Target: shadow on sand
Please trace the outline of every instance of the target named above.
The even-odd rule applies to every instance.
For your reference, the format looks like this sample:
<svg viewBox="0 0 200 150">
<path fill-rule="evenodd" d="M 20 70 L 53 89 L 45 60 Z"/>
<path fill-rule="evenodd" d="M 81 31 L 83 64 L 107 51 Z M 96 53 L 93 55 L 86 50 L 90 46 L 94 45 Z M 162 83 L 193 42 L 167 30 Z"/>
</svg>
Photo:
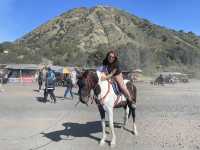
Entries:
<svg viewBox="0 0 200 150">
<path fill-rule="evenodd" d="M 97 141 L 101 140 L 100 139 L 99 137 L 95 137 L 95 136 L 91 134 L 93 134 L 101 132 L 101 123 L 100 121 L 97 121 L 93 122 L 88 122 L 84 124 L 79 123 L 75 123 L 69 122 L 61 124 L 66 128 L 63 130 L 55 131 L 47 133 L 40 133 L 44 135 L 43 136 L 48 138 L 52 140 L 53 141 L 57 142 L 63 140 L 70 140 L 77 137 L 87 137 Z M 68 137 L 74 137 L 72 138 L 62 138 L 63 136 Z"/>
<path fill-rule="evenodd" d="M 41 91 L 37 89 L 33 89 L 34 92 L 39 92 Z"/>
<path fill-rule="evenodd" d="M 45 97 L 36 97 L 36 99 L 38 102 L 45 103 L 44 98 Z"/>
<path fill-rule="evenodd" d="M 52 140 L 53 141 L 57 142 L 63 140 L 71 140 L 77 137 L 86 137 L 92 139 L 96 141 L 100 141 L 100 137 L 97 137 L 92 134 L 95 134 L 101 132 L 102 132 L 101 121 L 96 121 L 92 122 L 88 122 L 84 124 L 80 123 L 75 123 L 69 122 L 61 124 L 66 128 L 63 130 L 55 131 L 47 133 L 41 133 L 43 136 L 48 138 Z M 121 128 L 121 127 L 120 123 L 115 123 L 115 128 Z M 109 133 L 108 131 L 107 134 Z M 110 141 L 105 141 L 108 142 Z M 65 137 L 67 138 L 64 138 Z"/>
<path fill-rule="evenodd" d="M 59 99 L 63 99 L 65 97 L 61 96 L 54 96 Z"/>
</svg>

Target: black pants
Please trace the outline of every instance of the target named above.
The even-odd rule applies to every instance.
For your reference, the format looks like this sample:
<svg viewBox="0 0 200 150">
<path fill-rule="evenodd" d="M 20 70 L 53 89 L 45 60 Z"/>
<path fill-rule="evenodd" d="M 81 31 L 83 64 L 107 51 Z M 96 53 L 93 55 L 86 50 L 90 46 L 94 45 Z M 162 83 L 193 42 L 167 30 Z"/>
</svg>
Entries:
<svg viewBox="0 0 200 150">
<path fill-rule="evenodd" d="M 50 94 L 51 99 L 53 99 L 55 104 L 56 100 L 56 98 L 54 93 L 54 89 L 45 89 L 44 92 L 44 102 L 48 102 L 47 101 L 48 94 Z"/>
<path fill-rule="evenodd" d="M 38 81 L 39 89 L 40 90 L 41 90 L 42 84 L 42 80 L 40 80 Z"/>
</svg>

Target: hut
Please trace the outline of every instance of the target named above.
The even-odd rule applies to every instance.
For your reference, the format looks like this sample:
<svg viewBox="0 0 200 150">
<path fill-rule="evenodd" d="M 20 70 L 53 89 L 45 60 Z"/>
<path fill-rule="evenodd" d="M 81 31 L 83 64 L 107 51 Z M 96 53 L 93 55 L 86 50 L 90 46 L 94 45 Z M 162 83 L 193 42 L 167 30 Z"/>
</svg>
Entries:
<svg viewBox="0 0 200 150">
<path fill-rule="evenodd" d="M 39 66 L 36 64 L 10 64 L 5 67 L 5 69 L 9 70 L 8 71 L 8 83 L 31 83 L 35 81 L 35 77 L 36 73 L 39 69 Z"/>
</svg>

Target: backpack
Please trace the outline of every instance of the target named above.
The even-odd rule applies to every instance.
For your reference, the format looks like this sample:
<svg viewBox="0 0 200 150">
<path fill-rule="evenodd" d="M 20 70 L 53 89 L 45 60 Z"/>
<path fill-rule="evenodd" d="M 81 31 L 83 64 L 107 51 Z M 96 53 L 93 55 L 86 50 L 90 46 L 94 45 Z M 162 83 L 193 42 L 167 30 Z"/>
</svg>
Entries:
<svg viewBox="0 0 200 150">
<path fill-rule="evenodd" d="M 49 71 L 48 73 L 47 71 L 47 84 L 46 85 L 48 89 L 54 89 L 55 87 L 55 79 L 56 81 L 55 75 L 53 71 Z"/>
<path fill-rule="evenodd" d="M 67 87 L 72 87 L 73 85 L 71 78 L 67 77 L 68 78 L 65 78 L 64 82 L 64 86 Z"/>
</svg>

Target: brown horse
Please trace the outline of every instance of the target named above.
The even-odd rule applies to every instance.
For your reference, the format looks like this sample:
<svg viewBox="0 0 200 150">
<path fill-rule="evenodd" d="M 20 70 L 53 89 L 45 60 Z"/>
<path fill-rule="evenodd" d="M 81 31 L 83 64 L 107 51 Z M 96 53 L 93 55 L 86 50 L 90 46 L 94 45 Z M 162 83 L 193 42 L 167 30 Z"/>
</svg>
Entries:
<svg viewBox="0 0 200 150">
<path fill-rule="evenodd" d="M 133 132 L 136 136 L 137 135 L 137 131 L 135 121 L 136 98 L 136 88 L 131 81 L 126 80 L 125 82 L 130 93 L 132 97 L 133 101 L 132 103 L 128 102 L 126 98 L 122 95 L 120 96 L 116 95 L 112 87 L 111 82 L 111 81 L 106 80 L 102 81 L 100 80 L 101 72 L 97 71 L 98 72 L 85 71 L 79 79 L 77 83 L 79 87 L 79 100 L 83 103 L 88 105 L 89 100 L 95 100 L 96 103 L 101 116 L 102 126 L 103 136 L 100 142 L 100 145 L 104 145 L 106 137 L 105 128 L 105 112 L 109 113 L 108 114 L 109 120 L 109 125 L 111 129 L 112 135 L 111 147 L 112 145 L 113 147 L 116 143 L 116 138 L 114 130 L 113 119 L 113 108 L 115 108 L 124 107 L 125 111 L 124 122 L 124 127 L 123 125 L 124 128 L 128 120 L 128 116 L 129 118 L 132 113 L 133 123 Z"/>
</svg>

